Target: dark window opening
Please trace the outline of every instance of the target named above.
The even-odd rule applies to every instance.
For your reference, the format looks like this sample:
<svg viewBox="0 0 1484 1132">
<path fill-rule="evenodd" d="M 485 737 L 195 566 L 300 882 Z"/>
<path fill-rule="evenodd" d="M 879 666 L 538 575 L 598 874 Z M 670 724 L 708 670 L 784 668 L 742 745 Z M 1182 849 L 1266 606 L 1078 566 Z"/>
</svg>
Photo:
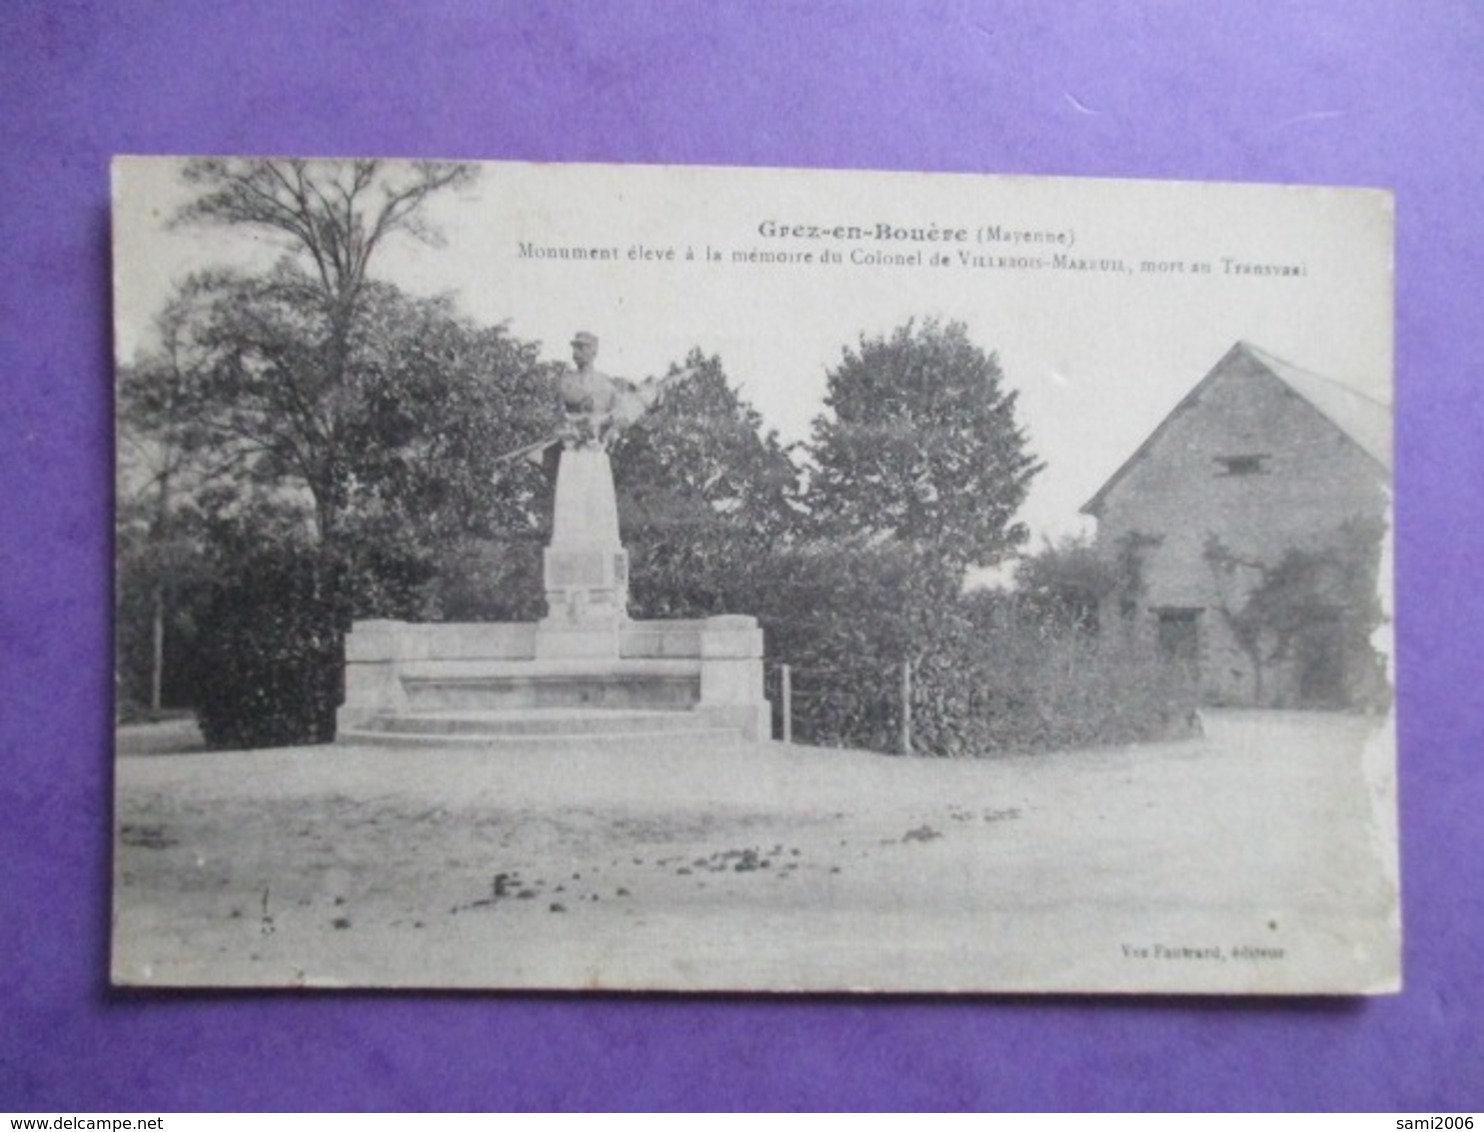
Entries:
<svg viewBox="0 0 1484 1132">
<path fill-rule="evenodd" d="M 1263 474 L 1269 471 L 1265 465 L 1268 458 L 1268 454 L 1245 454 L 1240 455 L 1217 457 L 1215 459 L 1222 469 L 1217 475 L 1237 476 Z"/>
</svg>

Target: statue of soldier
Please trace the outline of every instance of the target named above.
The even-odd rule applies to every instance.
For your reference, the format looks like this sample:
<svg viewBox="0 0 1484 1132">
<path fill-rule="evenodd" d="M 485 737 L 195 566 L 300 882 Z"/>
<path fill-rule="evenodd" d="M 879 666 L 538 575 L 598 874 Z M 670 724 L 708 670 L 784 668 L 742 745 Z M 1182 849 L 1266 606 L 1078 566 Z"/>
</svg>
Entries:
<svg viewBox="0 0 1484 1132">
<path fill-rule="evenodd" d="M 598 351 L 598 338 L 591 333 L 583 331 L 576 334 L 571 343 L 574 366 L 558 377 L 558 387 L 566 417 L 560 438 L 566 447 L 607 449 L 625 429 L 636 422 L 658 402 L 665 392 L 693 374 L 693 368 L 662 378 L 652 378 L 638 384 L 626 379 L 601 373 L 593 367 Z"/>
<path fill-rule="evenodd" d="M 695 374 L 698 367 L 691 367 L 662 378 L 651 378 L 637 384 L 626 379 L 601 373 L 594 368 L 598 347 L 597 336 L 582 330 L 572 340 L 574 368 L 563 371 L 556 381 L 565 416 L 564 422 L 557 434 L 507 453 L 495 460 L 497 465 L 522 458 L 538 463 L 550 460 L 557 446 L 570 451 L 607 451 L 622 432 L 652 409 L 667 391 Z"/>
</svg>

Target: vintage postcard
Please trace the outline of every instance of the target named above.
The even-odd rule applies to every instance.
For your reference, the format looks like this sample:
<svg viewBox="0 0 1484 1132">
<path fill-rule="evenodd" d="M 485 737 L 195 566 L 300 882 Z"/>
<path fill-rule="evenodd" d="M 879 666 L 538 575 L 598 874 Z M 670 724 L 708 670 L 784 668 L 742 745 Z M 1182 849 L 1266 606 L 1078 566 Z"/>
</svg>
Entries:
<svg viewBox="0 0 1484 1132">
<path fill-rule="evenodd" d="M 701 991 L 1386 993 L 1401 986 L 1391 634 L 1393 205 L 1389 193 L 1361 189 L 759 169 L 141 156 L 113 166 L 118 462 L 113 982 L 134 987 L 435 987 Z"/>
</svg>

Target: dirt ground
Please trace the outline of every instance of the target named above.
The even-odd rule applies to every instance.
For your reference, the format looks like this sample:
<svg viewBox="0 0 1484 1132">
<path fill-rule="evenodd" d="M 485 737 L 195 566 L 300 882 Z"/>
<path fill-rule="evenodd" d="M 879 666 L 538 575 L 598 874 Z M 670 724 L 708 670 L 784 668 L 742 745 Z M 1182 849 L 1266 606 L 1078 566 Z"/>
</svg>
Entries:
<svg viewBox="0 0 1484 1132">
<path fill-rule="evenodd" d="M 342 746 L 226 753 L 193 752 L 188 722 L 121 729 L 117 776 L 113 969 L 115 982 L 137 985 L 599 988 L 706 990 L 1165 990 L 1286 993 L 1379 991 L 1395 987 L 1399 960 L 1391 722 L 1317 713 L 1210 713 L 1202 739 L 1005 760 L 939 761 L 772 744 L 719 751 L 484 752 Z"/>
</svg>

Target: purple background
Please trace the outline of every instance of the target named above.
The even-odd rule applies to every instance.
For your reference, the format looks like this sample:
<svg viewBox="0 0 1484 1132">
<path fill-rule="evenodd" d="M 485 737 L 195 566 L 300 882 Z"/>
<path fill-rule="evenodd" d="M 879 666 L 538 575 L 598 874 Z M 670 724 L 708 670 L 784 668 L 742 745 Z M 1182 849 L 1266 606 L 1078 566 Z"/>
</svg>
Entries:
<svg viewBox="0 0 1484 1132">
<path fill-rule="evenodd" d="M 1475 3 L 865 3 L 395 4 L 385 3 L 97 4 L 7 0 L 0 12 L 0 874 L 0 1108 L 49 1111 L 237 1108 L 1366 1108 L 1421 1111 L 1484 1107 L 1484 655 L 1477 565 L 1484 562 L 1484 464 L 1478 384 L 1484 377 L 1484 8 Z M 712 998 L 356 995 L 118 996 L 107 991 L 109 764 L 110 383 L 107 161 L 114 152 L 343 154 L 804 166 L 1354 184 L 1395 188 L 1398 202 L 1398 557 L 1406 993 L 1373 1001 Z"/>
</svg>

